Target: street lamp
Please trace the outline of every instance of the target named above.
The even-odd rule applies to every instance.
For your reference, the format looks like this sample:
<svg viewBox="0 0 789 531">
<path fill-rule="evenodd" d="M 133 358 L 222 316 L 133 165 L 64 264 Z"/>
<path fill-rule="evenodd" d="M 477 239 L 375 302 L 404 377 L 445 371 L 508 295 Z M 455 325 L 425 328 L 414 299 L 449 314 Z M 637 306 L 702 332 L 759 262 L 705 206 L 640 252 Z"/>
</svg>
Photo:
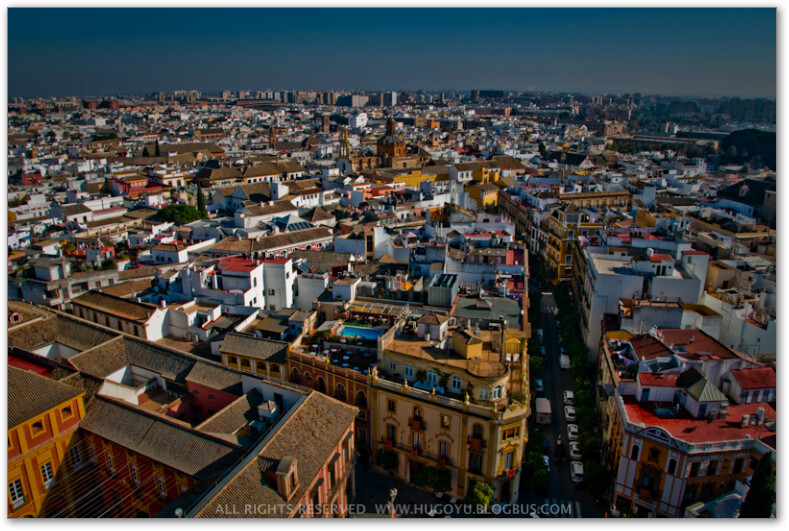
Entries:
<svg viewBox="0 0 789 531">
<path fill-rule="evenodd" d="M 389 490 L 389 492 L 390 498 L 388 504 L 390 508 L 390 510 L 391 518 L 395 518 L 395 515 L 394 502 L 397 496 L 398 492 L 397 488 L 393 488 Z"/>
</svg>

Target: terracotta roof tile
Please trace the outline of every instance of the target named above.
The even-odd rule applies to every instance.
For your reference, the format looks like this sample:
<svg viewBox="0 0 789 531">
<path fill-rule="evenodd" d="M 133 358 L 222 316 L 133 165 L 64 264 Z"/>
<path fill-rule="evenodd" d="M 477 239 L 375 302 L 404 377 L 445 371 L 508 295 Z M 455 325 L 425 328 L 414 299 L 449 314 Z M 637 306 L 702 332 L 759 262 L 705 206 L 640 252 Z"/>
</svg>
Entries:
<svg viewBox="0 0 789 531">
<path fill-rule="evenodd" d="M 47 378 L 31 371 L 22 370 L 12 366 L 8 366 L 8 428 L 10 429 L 82 394 L 81 390 L 70 385 Z"/>
</svg>

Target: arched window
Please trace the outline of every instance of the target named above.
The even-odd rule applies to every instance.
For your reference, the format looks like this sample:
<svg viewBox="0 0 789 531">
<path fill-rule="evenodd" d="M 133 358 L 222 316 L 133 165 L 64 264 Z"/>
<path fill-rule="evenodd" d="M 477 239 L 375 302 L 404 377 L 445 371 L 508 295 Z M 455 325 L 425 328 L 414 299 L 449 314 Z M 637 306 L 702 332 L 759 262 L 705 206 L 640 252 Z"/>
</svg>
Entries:
<svg viewBox="0 0 789 531">
<path fill-rule="evenodd" d="M 367 407 L 367 400 L 366 395 L 363 391 L 359 391 L 357 394 L 356 401 L 356 406 L 362 409 L 366 409 Z"/>
<path fill-rule="evenodd" d="M 413 380 L 413 368 L 410 364 L 406 364 L 405 367 L 404 372 L 404 376 L 407 381 L 409 381 Z"/>
<path fill-rule="evenodd" d="M 451 386 L 452 392 L 457 393 L 461 393 L 462 389 L 462 382 L 459 376 L 455 375 L 454 377 L 453 375 L 451 382 Z"/>
<path fill-rule="evenodd" d="M 300 381 L 299 375 L 300 376 L 298 368 L 293 368 L 291 378 L 291 382 L 294 383 L 299 383 Z"/>
<path fill-rule="evenodd" d="M 490 388 L 487 386 L 481 386 L 479 390 L 479 399 L 482 400 L 489 400 L 490 398 Z"/>
<path fill-rule="evenodd" d="M 676 464 L 677 464 L 675 459 L 670 459 L 668 463 L 668 466 L 667 473 L 672 475 L 675 473 L 676 469 Z"/>
<path fill-rule="evenodd" d="M 421 408 L 417 407 L 414 407 L 413 412 L 413 417 L 416 418 L 420 418 L 422 417 L 422 413 Z"/>
<path fill-rule="evenodd" d="M 346 397 L 345 385 L 341 384 L 337 384 L 335 392 L 335 396 L 338 400 L 345 401 Z"/>
<path fill-rule="evenodd" d="M 434 369 L 429 369 L 427 372 L 427 381 L 428 385 L 433 386 L 437 385 L 437 374 Z"/>
<path fill-rule="evenodd" d="M 318 377 L 318 388 L 317 386 L 318 391 L 322 393 L 326 393 L 326 386 L 324 378 L 320 377 Z"/>
<path fill-rule="evenodd" d="M 631 457 L 629 457 L 633 460 L 638 460 L 639 450 L 639 446 L 638 446 L 634 444 L 631 449 Z"/>
<path fill-rule="evenodd" d="M 308 382 L 310 382 L 312 379 L 311 373 L 309 372 L 305 372 L 305 380 Z"/>
<path fill-rule="evenodd" d="M 494 387 L 492 397 L 493 400 L 500 399 L 502 396 L 502 386 L 498 385 Z"/>
</svg>

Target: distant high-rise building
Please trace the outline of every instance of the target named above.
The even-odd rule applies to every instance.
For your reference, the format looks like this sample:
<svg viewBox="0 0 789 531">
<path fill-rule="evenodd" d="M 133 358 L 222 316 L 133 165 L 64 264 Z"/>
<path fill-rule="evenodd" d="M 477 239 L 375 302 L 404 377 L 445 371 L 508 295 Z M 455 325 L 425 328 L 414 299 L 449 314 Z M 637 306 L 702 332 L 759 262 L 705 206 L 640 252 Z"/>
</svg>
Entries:
<svg viewBox="0 0 789 531">
<path fill-rule="evenodd" d="M 385 92 L 383 95 L 383 106 L 397 106 L 397 93 L 394 91 L 391 92 Z"/>
</svg>

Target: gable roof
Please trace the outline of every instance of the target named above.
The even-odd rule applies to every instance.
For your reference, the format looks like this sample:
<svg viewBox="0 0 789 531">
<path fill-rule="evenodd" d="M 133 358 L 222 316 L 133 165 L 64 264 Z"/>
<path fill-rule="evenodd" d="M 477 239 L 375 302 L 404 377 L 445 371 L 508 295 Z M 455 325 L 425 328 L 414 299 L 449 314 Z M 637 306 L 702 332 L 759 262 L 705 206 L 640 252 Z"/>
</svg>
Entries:
<svg viewBox="0 0 789 531">
<path fill-rule="evenodd" d="M 762 389 L 776 388 L 776 371 L 771 367 L 754 368 L 737 370 L 730 371 L 731 376 L 737 380 L 743 390 Z"/>
<path fill-rule="evenodd" d="M 48 378 L 31 371 L 22 370 L 9 365 L 8 370 L 8 429 L 13 428 L 59 405 L 67 402 L 83 394 L 80 389 Z"/>
<path fill-rule="evenodd" d="M 91 290 L 73 299 L 72 302 L 83 306 L 127 320 L 133 320 L 141 323 L 147 321 L 157 310 L 156 306 L 118 297 L 95 290 Z"/>
<path fill-rule="evenodd" d="M 235 515 L 228 511 L 217 512 L 217 507 L 231 504 L 256 503 L 263 504 L 272 509 L 258 516 L 270 518 L 281 518 L 289 516 L 296 510 L 279 493 L 275 482 L 269 480 L 266 472 L 276 471 L 281 462 L 290 458 L 296 460 L 298 486 L 291 500 L 292 504 L 301 499 L 327 461 L 331 458 L 336 446 L 342 442 L 342 438 L 354 422 L 358 409 L 313 390 L 290 416 L 259 452 L 215 493 L 201 504 L 194 516 L 204 518 L 246 516 L 242 514 Z"/>
<path fill-rule="evenodd" d="M 200 478 L 230 466 L 241 457 L 242 452 L 239 447 L 177 424 L 162 417 L 99 397 L 97 397 L 85 417 L 80 424 L 80 428 L 109 440 L 153 460 L 197 478 Z"/>
<path fill-rule="evenodd" d="M 277 363 L 285 363 L 287 359 L 287 351 L 289 344 L 285 342 L 268 339 L 259 338 L 249 335 L 231 332 L 226 335 L 219 351 L 224 354 L 247 356 L 256 359 L 269 361 Z"/>
<path fill-rule="evenodd" d="M 241 374 L 226 368 L 198 361 L 194 365 L 185 378 L 186 381 L 196 383 L 214 389 L 237 395 L 242 394 L 242 379 Z"/>
</svg>

